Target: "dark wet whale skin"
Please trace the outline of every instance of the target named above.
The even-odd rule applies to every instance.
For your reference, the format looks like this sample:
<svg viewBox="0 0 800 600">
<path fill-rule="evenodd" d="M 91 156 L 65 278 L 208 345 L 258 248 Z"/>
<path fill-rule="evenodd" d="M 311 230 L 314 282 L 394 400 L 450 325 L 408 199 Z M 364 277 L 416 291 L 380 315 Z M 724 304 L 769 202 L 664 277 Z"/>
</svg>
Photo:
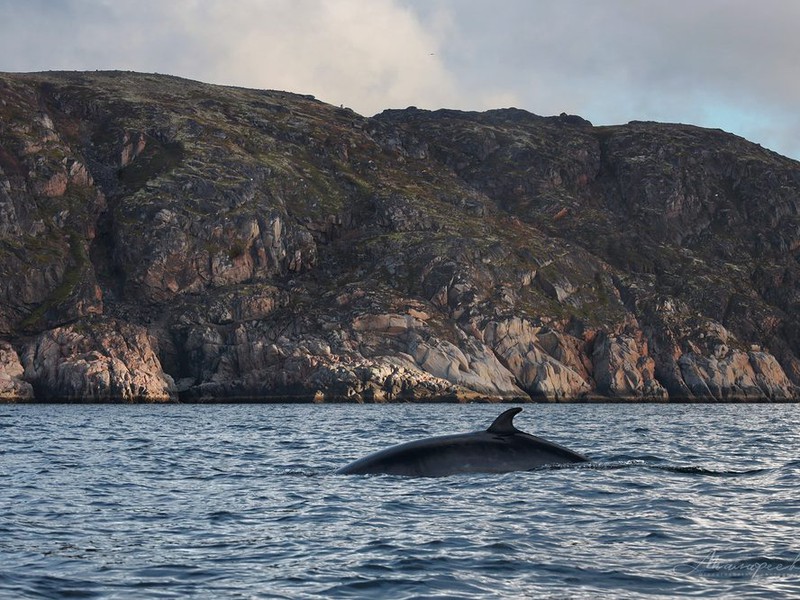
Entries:
<svg viewBox="0 0 800 600">
<path fill-rule="evenodd" d="M 435 477 L 463 473 L 501 473 L 533 469 L 544 465 L 588 462 L 587 458 L 562 446 L 516 429 L 513 424 L 513 418 L 522 408 L 512 408 L 501 414 L 486 431 L 436 437 L 405 443 L 390 447 L 360 459 L 338 470 L 338 474 L 385 474 L 418 477 Z"/>
</svg>

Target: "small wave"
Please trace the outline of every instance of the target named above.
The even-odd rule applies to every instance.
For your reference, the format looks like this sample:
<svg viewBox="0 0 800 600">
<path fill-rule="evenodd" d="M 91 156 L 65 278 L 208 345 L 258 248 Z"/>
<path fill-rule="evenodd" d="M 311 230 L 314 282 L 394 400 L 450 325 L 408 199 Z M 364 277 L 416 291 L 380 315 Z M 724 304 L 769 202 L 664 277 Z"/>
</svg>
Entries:
<svg viewBox="0 0 800 600">
<path fill-rule="evenodd" d="M 330 469 L 320 468 L 314 468 L 309 467 L 305 468 L 287 468 L 280 471 L 279 475 L 283 476 L 300 477 L 306 477 L 310 478 L 333 473 Z"/>
<path fill-rule="evenodd" d="M 517 547 L 510 543 L 502 541 L 496 541 L 485 544 L 479 548 L 481 551 L 506 555 L 516 553 L 520 550 Z"/>
<path fill-rule="evenodd" d="M 606 470 L 627 469 L 626 468 L 651 466 L 648 462 L 638 459 L 630 459 L 628 460 L 618 460 L 606 462 L 593 462 L 576 465 L 577 468 L 603 471 Z"/>
<path fill-rule="evenodd" d="M 683 466 L 655 465 L 650 465 L 650 468 L 679 474 L 694 475 L 698 475 L 712 477 L 750 477 L 760 475 L 771 472 L 773 469 L 763 468 L 744 470 L 716 470 L 693 465 Z"/>
<path fill-rule="evenodd" d="M 597 470 L 611 470 L 635 468 L 643 468 L 685 475 L 696 475 L 712 477 L 750 477 L 762 475 L 772 472 L 771 468 L 762 468 L 739 470 L 724 470 L 712 469 L 695 465 L 675 465 L 653 464 L 654 460 L 663 461 L 655 457 L 648 457 L 644 458 L 630 458 L 622 460 L 615 460 L 574 465 L 579 468 Z"/>
<path fill-rule="evenodd" d="M 424 428 L 418 427 L 411 427 L 403 430 L 403 436 L 407 436 L 410 438 L 413 436 L 422 436 L 429 435 L 429 430 Z"/>
<path fill-rule="evenodd" d="M 146 445 L 135 446 L 127 448 L 128 453 L 129 452 L 136 452 L 147 451 L 151 449 L 152 448 L 152 444 L 144 444 Z"/>
<path fill-rule="evenodd" d="M 645 537 L 645 539 L 652 540 L 668 540 L 674 537 L 663 531 L 650 531 Z"/>
<path fill-rule="evenodd" d="M 306 450 L 310 448 L 309 443 L 301 440 L 288 439 L 286 440 L 278 440 L 278 445 L 288 450 Z"/>
<path fill-rule="evenodd" d="M 124 443 L 137 444 L 143 444 L 147 446 L 152 445 L 154 440 L 146 437 L 137 436 L 133 437 L 125 438 L 122 440 Z M 109 438 L 110 441 L 115 441 L 114 438 Z"/>
<path fill-rule="evenodd" d="M 526 472 L 568 470 L 586 468 L 591 468 L 592 463 L 555 463 L 551 464 L 547 464 L 535 467 Z M 503 475 L 514 473 L 513 471 L 506 473 L 465 473 L 460 475 L 482 475 L 486 476 Z"/>
<path fill-rule="evenodd" d="M 620 454 L 608 457 L 602 461 L 605 463 L 620 463 L 624 464 L 631 463 L 641 464 L 656 463 L 660 463 L 664 462 L 664 459 L 658 456 L 649 454 Z"/>
<path fill-rule="evenodd" d="M 174 583 L 178 581 L 195 580 L 208 580 L 217 576 L 218 572 L 214 569 L 202 568 L 188 564 L 175 563 L 171 564 L 149 565 L 132 571 L 133 587 L 151 588 L 156 584 L 160 586 L 165 586 L 169 582 Z"/>
<path fill-rule="evenodd" d="M 213 524 L 216 524 L 233 521 L 234 522 L 243 520 L 240 514 L 235 513 L 225 510 L 215 511 L 211 513 L 207 516 L 208 520 Z"/>
<path fill-rule="evenodd" d="M 11 592 L 17 597 L 40 598 L 100 598 L 104 595 L 99 591 L 96 583 L 85 580 L 47 575 L 33 578 L 16 577 L 4 582 L 5 577 L 0 578 L 0 592 Z"/>
<path fill-rule="evenodd" d="M 380 539 L 368 541 L 370 542 L 360 548 L 360 552 L 396 552 L 401 548 L 391 541 Z"/>
</svg>

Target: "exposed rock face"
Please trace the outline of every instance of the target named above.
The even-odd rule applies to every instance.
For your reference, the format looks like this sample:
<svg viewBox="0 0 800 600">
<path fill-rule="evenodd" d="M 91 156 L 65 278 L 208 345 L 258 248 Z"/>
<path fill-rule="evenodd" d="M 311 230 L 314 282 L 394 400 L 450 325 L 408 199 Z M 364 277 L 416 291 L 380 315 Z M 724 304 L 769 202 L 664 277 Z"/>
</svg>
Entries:
<svg viewBox="0 0 800 600">
<path fill-rule="evenodd" d="M 540 336 L 543 329 L 517 317 L 503 322 L 491 322 L 484 331 L 484 339 L 504 364 L 514 375 L 528 394 L 535 398 L 544 398 L 550 400 L 560 400 L 577 398 L 589 392 L 588 378 L 578 370 L 571 368 L 567 361 L 558 360 L 556 348 L 563 346 L 563 336 L 551 330 Z M 548 333 L 555 343 L 545 350 L 545 343 L 543 339 Z"/>
<path fill-rule="evenodd" d="M 595 342 L 592 358 L 594 366 L 594 375 L 598 392 L 612 398 L 634 399 L 639 398 L 658 400 L 665 400 L 668 396 L 667 392 L 655 377 L 655 362 L 648 352 L 647 343 L 639 330 L 632 334 L 609 335 L 601 332 Z"/>
<path fill-rule="evenodd" d="M 33 387 L 27 382 L 22 379 L 24 370 L 17 354 L 11 345 L 6 342 L 0 341 L 0 400 L 5 401 L 30 401 L 34 399 L 34 394 Z"/>
<path fill-rule="evenodd" d="M 32 383 L 38 399 L 63 401 L 130 401 L 134 400 L 169 401 L 175 385 L 169 376 L 165 375 L 144 328 L 114 320 L 97 319 L 80 326 L 66 326 L 46 331 L 26 347 L 24 355 L 25 378 Z"/>
<path fill-rule="evenodd" d="M 0 346 L 0 398 L 77 400 L 188 400 L 281 399 L 369 401 L 501 399 L 662 401 L 675 400 L 797 400 L 800 381 L 800 165 L 729 134 L 687 126 L 641 123 L 599 128 L 576 116 L 541 117 L 513 109 L 485 112 L 392 110 L 368 119 L 299 95 L 211 86 L 170 77 L 113 72 L 0 76 L 0 334 L 12 344 Z"/>
</svg>

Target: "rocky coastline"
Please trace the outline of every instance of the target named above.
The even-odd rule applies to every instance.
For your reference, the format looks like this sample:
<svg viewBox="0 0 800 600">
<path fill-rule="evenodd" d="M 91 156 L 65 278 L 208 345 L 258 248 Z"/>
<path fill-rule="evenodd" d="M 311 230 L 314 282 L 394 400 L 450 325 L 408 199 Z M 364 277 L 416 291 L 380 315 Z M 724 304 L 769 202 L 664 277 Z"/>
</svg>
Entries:
<svg viewBox="0 0 800 600">
<path fill-rule="evenodd" d="M 800 400 L 800 164 L 731 134 L 685 125 L 638 122 L 599 128 L 575 115 L 541 117 L 515 108 L 482 112 L 389 110 L 369 118 L 303 95 L 209 85 L 167 76 L 123 72 L 0 74 L 0 401 L 17 402 L 511 402 L 791 402 Z"/>
</svg>

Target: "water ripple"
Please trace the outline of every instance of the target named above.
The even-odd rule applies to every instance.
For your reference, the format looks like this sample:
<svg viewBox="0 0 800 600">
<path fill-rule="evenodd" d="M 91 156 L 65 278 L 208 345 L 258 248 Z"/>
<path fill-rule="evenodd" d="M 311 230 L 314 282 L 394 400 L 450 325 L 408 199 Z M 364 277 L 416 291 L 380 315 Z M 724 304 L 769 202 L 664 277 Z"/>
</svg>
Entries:
<svg viewBox="0 0 800 600">
<path fill-rule="evenodd" d="M 338 466 L 390 444 L 419 437 L 484 428 L 497 415 L 498 407 L 479 405 L 379 406 L 249 405 L 201 406 L 9 406 L 0 415 L 4 438 L 0 468 L 0 598 L 138 598 L 142 597 L 397 598 L 595 597 L 660 598 L 683 596 L 768 598 L 800 595 L 800 545 L 796 541 L 800 422 L 795 406 L 544 405 L 527 407 L 516 423 L 522 428 L 563 443 L 592 457 L 593 463 L 499 475 L 467 475 L 422 480 L 388 476 L 345 477 L 333 474 Z"/>
</svg>

